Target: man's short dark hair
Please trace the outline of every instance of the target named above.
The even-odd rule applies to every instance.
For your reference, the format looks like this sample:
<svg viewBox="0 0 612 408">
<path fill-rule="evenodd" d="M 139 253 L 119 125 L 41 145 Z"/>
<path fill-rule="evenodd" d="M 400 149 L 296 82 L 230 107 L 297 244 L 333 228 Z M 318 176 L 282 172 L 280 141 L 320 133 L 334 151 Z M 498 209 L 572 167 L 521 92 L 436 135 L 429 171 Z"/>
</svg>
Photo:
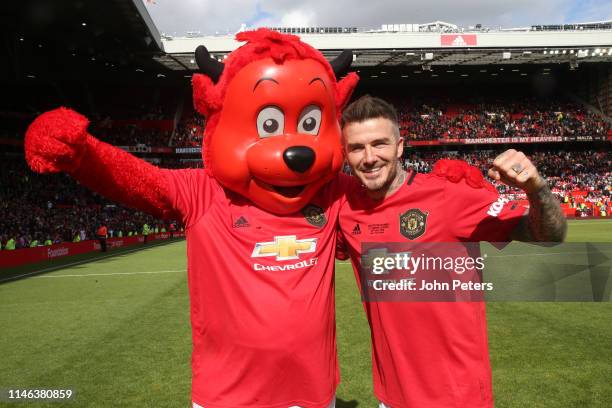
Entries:
<svg viewBox="0 0 612 408">
<path fill-rule="evenodd" d="M 394 107 L 390 104 L 382 99 L 375 97 L 366 94 L 348 105 L 343 112 L 341 122 L 341 127 L 343 128 L 348 124 L 358 122 L 362 122 L 370 119 L 385 118 L 389 120 L 393 123 L 394 127 L 398 127 L 398 116 Z"/>
</svg>

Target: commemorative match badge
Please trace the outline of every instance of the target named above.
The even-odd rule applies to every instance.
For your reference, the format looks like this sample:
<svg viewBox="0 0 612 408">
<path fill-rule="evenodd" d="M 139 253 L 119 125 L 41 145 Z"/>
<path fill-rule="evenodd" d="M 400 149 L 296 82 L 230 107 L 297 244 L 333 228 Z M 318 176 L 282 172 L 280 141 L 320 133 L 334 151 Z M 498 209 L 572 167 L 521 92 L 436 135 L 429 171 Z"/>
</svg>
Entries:
<svg viewBox="0 0 612 408">
<path fill-rule="evenodd" d="M 416 209 L 410 209 L 404 213 L 400 215 L 399 219 L 400 225 L 400 231 L 402 235 L 411 240 L 413 240 L 421 236 L 425 233 L 428 213 L 415 208 Z"/>
<path fill-rule="evenodd" d="M 320 228 L 324 226 L 327 222 L 327 220 L 323 209 L 317 206 L 310 204 L 302 209 L 302 213 L 307 221 L 312 225 Z"/>
</svg>

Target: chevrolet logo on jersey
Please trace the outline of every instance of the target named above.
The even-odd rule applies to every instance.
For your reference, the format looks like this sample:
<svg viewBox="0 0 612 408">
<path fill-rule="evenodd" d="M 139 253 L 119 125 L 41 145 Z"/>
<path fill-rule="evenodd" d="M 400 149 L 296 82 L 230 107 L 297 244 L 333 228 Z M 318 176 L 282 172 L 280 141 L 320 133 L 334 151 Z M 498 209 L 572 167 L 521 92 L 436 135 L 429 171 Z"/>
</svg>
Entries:
<svg viewBox="0 0 612 408">
<path fill-rule="evenodd" d="M 305 239 L 298 240 L 296 236 L 292 235 L 293 236 L 279 236 L 275 237 L 273 242 L 256 243 L 251 257 L 268 257 L 275 256 L 277 261 L 299 259 L 299 255 L 306 253 L 310 253 L 315 252 L 316 248 L 317 238 Z"/>
</svg>

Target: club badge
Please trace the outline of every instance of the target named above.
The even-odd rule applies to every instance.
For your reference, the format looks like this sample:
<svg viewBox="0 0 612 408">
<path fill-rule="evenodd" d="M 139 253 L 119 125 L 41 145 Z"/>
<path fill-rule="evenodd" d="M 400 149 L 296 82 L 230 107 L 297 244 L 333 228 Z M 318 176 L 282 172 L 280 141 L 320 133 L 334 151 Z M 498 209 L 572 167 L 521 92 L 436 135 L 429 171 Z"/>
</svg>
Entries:
<svg viewBox="0 0 612 408">
<path fill-rule="evenodd" d="M 413 240 L 421 236 L 425 233 L 426 229 L 426 225 L 428 213 L 415 208 L 416 209 L 410 209 L 404 213 L 400 215 L 399 219 L 400 225 L 400 231 L 402 235 L 411 240 Z"/>
<path fill-rule="evenodd" d="M 324 226 L 327 222 L 325 214 L 322 208 L 311 204 L 310 204 L 302 209 L 302 213 L 307 221 L 312 225 L 320 228 Z"/>
</svg>

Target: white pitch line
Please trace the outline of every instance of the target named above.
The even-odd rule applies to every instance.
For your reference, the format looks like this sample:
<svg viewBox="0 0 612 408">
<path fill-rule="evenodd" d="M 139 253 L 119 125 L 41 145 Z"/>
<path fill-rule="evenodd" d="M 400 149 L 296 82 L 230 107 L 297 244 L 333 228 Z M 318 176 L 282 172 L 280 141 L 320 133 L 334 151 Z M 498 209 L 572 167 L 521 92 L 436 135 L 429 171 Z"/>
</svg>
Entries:
<svg viewBox="0 0 612 408">
<path fill-rule="evenodd" d="M 572 227 L 579 226 L 588 226 L 594 224 L 607 224 L 612 223 L 612 220 L 582 220 L 586 222 L 582 222 L 578 220 L 571 222 Z"/>
<path fill-rule="evenodd" d="M 581 251 L 577 252 L 565 252 L 557 253 L 559 252 L 543 253 L 532 253 L 518 254 L 496 255 L 487 255 L 488 258 L 497 258 L 514 257 L 537 256 L 546 256 L 559 255 L 582 254 L 589 254 L 589 251 Z M 600 252 L 607 253 L 612 251 L 601 250 L 597 250 Z"/>
<path fill-rule="evenodd" d="M 164 244 L 174 244 L 172 243 L 161 242 L 159 243 L 154 243 L 147 247 L 139 247 L 130 249 L 122 250 L 105 255 L 90 259 L 83 260 L 41 269 L 28 273 L 20 275 L 14 276 L 4 279 L 0 279 L 0 283 L 16 280 L 25 277 L 42 273 L 48 271 L 63 269 L 67 267 L 96 262 L 96 261 L 119 255 L 130 253 L 149 248 L 152 248 Z"/>
<path fill-rule="evenodd" d="M 87 263 L 92 263 L 98 260 L 121 254 L 134 252 L 145 248 L 140 247 L 106 255 L 90 260 L 79 261 L 62 265 L 43 269 L 29 273 L 16 276 L 4 280 L 0 280 L 0 283 L 7 281 L 14 280 L 23 277 L 39 274 L 46 271 L 63 269 L 66 267 Z M 150 271 L 114 273 L 91 274 L 69 275 L 38 276 L 34 278 L 76 277 L 97 276 L 129 275 L 146 274 L 169 273 L 175 273 L 186 272 L 186 270 L 169 270 L 167 271 Z M 488 255 L 487 258 L 521 257 L 528 256 L 545 256 L 556 255 L 579 254 L 586 254 L 589 252 L 582 252 L 542 253 L 529 254 L 495 255 Z M 337 264 L 350 264 L 350 261 L 336 261 Z M 611 251 L 603 251 L 599 251 L 606 253 Z"/>
<path fill-rule="evenodd" d="M 578 251 L 574 252 L 560 252 L 538 253 L 511 254 L 501 255 L 490 255 L 487 253 L 484 254 L 487 255 L 487 258 L 495 258 L 516 257 L 520 257 L 543 256 L 562 255 L 585 254 L 589 254 L 589 251 Z M 350 264 L 350 261 L 336 261 L 337 264 Z M 598 249 L 598 251 L 604 253 L 608 253 L 612 252 L 612 250 L 604 250 Z"/>
<path fill-rule="evenodd" d="M 80 274 L 60 275 L 52 275 L 38 276 L 31 278 L 34 279 L 54 278 L 75 277 L 103 276 L 129 275 L 150 274 L 173 273 L 182 273 L 187 271 L 184 269 L 182 270 L 173 270 L 151 271 L 128 272 L 106 273 Z"/>
</svg>

